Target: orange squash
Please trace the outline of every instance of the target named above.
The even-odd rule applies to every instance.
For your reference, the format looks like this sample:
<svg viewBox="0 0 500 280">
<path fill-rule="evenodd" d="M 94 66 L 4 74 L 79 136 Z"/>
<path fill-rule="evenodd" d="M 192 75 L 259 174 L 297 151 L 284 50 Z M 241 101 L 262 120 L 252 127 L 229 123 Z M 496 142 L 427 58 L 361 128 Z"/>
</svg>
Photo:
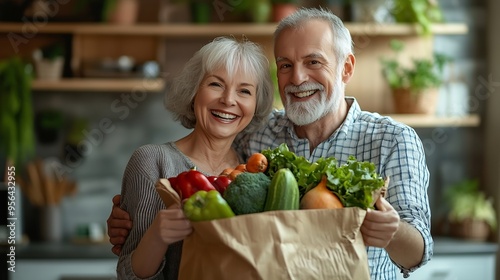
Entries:
<svg viewBox="0 0 500 280">
<path fill-rule="evenodd" d="M 261 172 L 265 172 L 267 168 L 268 164 L 267 158 L 261 153 L 254 153 L 248 160 L 246 164 L 246 168 L 248 172 L 256 173 Z"/>
<path fill-rule="evenodd" d="M 338 197 L 327 188 L 326 183 L 326 176 L 323 176 L 319 184 L 312 189 L 307 192 L 302 198 L 300 204 L 300 209 L 333 209 L 344 208 L 343 204 Z"/>
</svg>

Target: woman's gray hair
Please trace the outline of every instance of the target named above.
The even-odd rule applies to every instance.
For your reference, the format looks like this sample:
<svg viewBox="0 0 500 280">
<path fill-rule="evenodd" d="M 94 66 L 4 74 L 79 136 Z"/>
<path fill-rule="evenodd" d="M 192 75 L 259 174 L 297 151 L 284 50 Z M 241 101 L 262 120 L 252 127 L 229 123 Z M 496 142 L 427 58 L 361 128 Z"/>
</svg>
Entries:
<svg viewBox="0 0 500 280">
<path fill-rule="evenodd" d="M 173 114 L 173 118 L 179 121 L 185 128 L 194 128 L 196 123 L 196 119 L 193 106 L 194 99 L 200 84 L 205 75 L 222 68 L 226 70 L 230 76 L 240 70 L 245 74 L 256 78 L 257 82 L 256 93 L 256 107 L 255 114 L 252 120 L 245 130 L 247 132 L 252 132 L 259 128 L 267 119 L 272 109 L 274 94 L 274 88 L 271 80 L 270 73 L 269 62 L 262 49 L 259 45 L 245 39 L 239 41 L 234 38 L 224 37 L 219 37 L 204 46 L 198 51 L 194 55 L 186 64 L 177 77 L 172 81 L 170 86 L 165 95 L 165 107 Z"/>
<path fill-rule="evenodd" d="M 353 52 L 353 42 L 349 30 L 344 25 L 341 19 L 330 11 L 322 8 L 301 8 L 291 15 L 280 21 L 274 33 L 274 43 L 276 43 L 276 39 L 284 29 L 293 28 L 300 28 L 304 22 L 312 20 L 322 20 L 329 23 L 334 39 L 333 50 L 338 60 L 338 64 L 342 64 L 349 54 Z"/>
</svg>

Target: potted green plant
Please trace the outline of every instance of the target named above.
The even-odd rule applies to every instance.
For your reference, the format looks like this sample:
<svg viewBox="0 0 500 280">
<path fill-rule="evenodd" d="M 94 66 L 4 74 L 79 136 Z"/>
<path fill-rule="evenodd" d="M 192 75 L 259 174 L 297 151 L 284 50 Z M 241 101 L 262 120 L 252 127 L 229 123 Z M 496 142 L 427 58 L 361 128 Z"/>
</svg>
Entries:
<svg viewBox="0 0 500 280">
<path fill-rule="evenodd" d="M 64 65 L 64 47 L 62 43 L 58 42 L 51 44 L 47 45 L 34 51 L 33 56 L 34 63 L 36 71 L 36 75 L 37 79 L 48 80 L 58 80 L 62 77 Z"/>
<path fill-rule="evenodd" d="M 55 142 L 59 137 L 60 132 L 62 131 L 64 127 L 65 121 L 63 113 L 59 110 L 55 109 L 46 109 L 39 111 L 36 115 L 35 126 L 35 130 L 37 137 L 38 141 L 43 144 L 51 144 Z"/>
<path fill-rule="evenodd" d="M 123 24 L 127 25 L 134 24 L 137 20 L 139 8 L 139 0 L 104 0 L 103 3 L 102 15 L 103 21 L 116 24 Z"/>
<path fill-rule="evenodd" d="M 179 6 L 185 6 L 189 11 L 191 22 L 199 24 L 206 24 L 212 21 L 214 14 L 214 9 L 220 8 L 216 6 L 221 4 L 226 5 L 230 5 L 225 2 L 217 3 L 210 0 L 173 0 L 170 4 L 176 4 Z M 238 1 L 238 6 L 246 5 L 248 3 L 245 1 Z"/>
<path fill-rule="evenodd" d="M 31 92 L 32 70 L 31 65 L 25 63 L 18 57 L 14 57 L 0 61 L 0 161 L 9 163 L 6 165 L 15 165 L 18 169 L 34 157 L 35 151 L 32 101 Z M 3 176 L 3 170 L 0 170 Z M 19 175 L 20 171 L 15 173 Z"/>
<path fill-rule="evenodd" d="M 226 6 L 219 7 L 215 7 L 216 13 L 220 21 L 237 22 L 267 23 L 270 19 L 272 11 L 272 5 L 271 0 L 257 0 L 253 1 L 238 1 L 233 4 L 229 4 L 230 7 Z"/>
<path fill-rule="evenodd" d="M 497 224 L 497 218 L 492 199 L 479 190 L 479 185 L 478 180 L 464 180 L 453 185 L 446 190 L 445 196 L 450 208 L 448 215 L 450 234 L 455 237 L 482 241 L 486 240 L 489 234 L 492 230 L 496 230 Z"/>
<path fill-rule="evenodd" d="M 87 119 L 83 118 L 75 118 L 70 120 L 68 124 L 68 129 L 65 136 L 65 142 L 63 150 L 63 156 L 68 162 L 68 160 L 74 163 L 77 163 L 84 159 L 86 155 L 85 152 L 89 152 L 81 149 L 81 147 L 85 140 L 85 133 L 88 129 L 89 124 Z"/>
<path fill-rule="evenodd" d="M 431 34 L 431 27 L 432 23 L 438 22 L 442 22 L 443 18 L 442 13 L 437 0 L 414 0 L 410 1 L 406 0 L 393 0 L 393 9 L 392 7 L 391 12 L 396 22 L 403 23 L 417 23 L 421 27 L 420 31 L 423 34 L 427 35 Z"/>
<path fill-rule="evenodd" d="M 444 65 L 452 59 L 442 54 L 434 54 L 432 58 L 413 58 L 411 65 L 404 65 L 400 56 L 401 51 L 404 49 L 404 44 L 398 40 L 390 40 L 390 47 L 394 52 L 396 56 L 389 58 L 385 57 L 381 59 L 382 69 L 382 73 L 392 92 L 394 104 L 395 113 L 402 114 L 432 114 L 435 112 L 439 88 L 443 82 L 442 76 Z"/>
<path fill-rule="evenodd" d="M 351 20 L 355 22 L 387 22 L 391 18 L 390 9 L 390 1 L 382 0 L 345 0 L 349 3 L 351 12 Z"/>
</svg>

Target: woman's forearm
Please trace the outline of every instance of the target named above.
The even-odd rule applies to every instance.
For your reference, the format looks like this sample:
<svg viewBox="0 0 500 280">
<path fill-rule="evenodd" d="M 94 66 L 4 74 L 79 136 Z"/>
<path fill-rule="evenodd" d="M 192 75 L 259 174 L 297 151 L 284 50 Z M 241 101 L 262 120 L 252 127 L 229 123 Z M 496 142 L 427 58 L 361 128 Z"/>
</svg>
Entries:
<svg viewBox="0 0 500 280">
<path fill-rule="evenodd" d="M 154 234 L 154 230 L 151 226 L 146 232 L 135 250 L 132 254 L 131 260 L 134 273 L 137 277 L 144 278 L 150 277 L 156 274 L 163 260 L 166 251 L 169 246 L 166 244 Z"/>
</svg>

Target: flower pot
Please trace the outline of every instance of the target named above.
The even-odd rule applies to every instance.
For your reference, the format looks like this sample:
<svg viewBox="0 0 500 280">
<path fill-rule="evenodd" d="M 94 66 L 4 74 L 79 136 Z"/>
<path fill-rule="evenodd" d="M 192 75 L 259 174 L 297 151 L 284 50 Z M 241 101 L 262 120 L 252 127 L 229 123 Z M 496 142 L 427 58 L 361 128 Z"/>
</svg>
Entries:
<svg viewBox="0 0 500 280">
<path fill-rule="evenodd" d="M 273 4 L 272 18 L 274 22 L 278 22 L 290 15 L 292 14 L 298 9 L 296 5 L 294 4 L 280 3 L 276 3 L 278 4 Z"/>
<path fill-rule="evenodd" d="M 484 241 L 488 238 L 490 231 L 488 224 L 484 221 L 480 220 L 467 219 L 460 222 L 450 222 L 449 227 L 449 231 L 451 236 L 458 238 L 471 240 L 478 241 Z"/>
<path fill-rule="evenodd" d="M 36 74 L 37 79 L 44 80 L 51 80 L 53 81 L 58 80 L 62 77 L 64 62 L 64 57 L 59 57 L 52 60 L 46 59 L 35 60 L 35 64 Z"/>
<path fill-rule="evenodd" d="M 438 96 L 438 89 L 434 88 L 419 92 L 414 92 L 409 89 L 405 88 L 399 88 L 397 89 L 392 89 L 393 102 L 394 108 L 394 113 L 399 114 L 426 114 L 433 115 L 436 111 Z"/>
<path fill-rule="evenodd" d="M 115 24 L 119 24 L 128 25 L 133 24 L 137 21 L 139 5 L 137 0 L 117 0 L 114 9 L 110 13 L 108 17 L 108 22 Z"/>
</svg>

